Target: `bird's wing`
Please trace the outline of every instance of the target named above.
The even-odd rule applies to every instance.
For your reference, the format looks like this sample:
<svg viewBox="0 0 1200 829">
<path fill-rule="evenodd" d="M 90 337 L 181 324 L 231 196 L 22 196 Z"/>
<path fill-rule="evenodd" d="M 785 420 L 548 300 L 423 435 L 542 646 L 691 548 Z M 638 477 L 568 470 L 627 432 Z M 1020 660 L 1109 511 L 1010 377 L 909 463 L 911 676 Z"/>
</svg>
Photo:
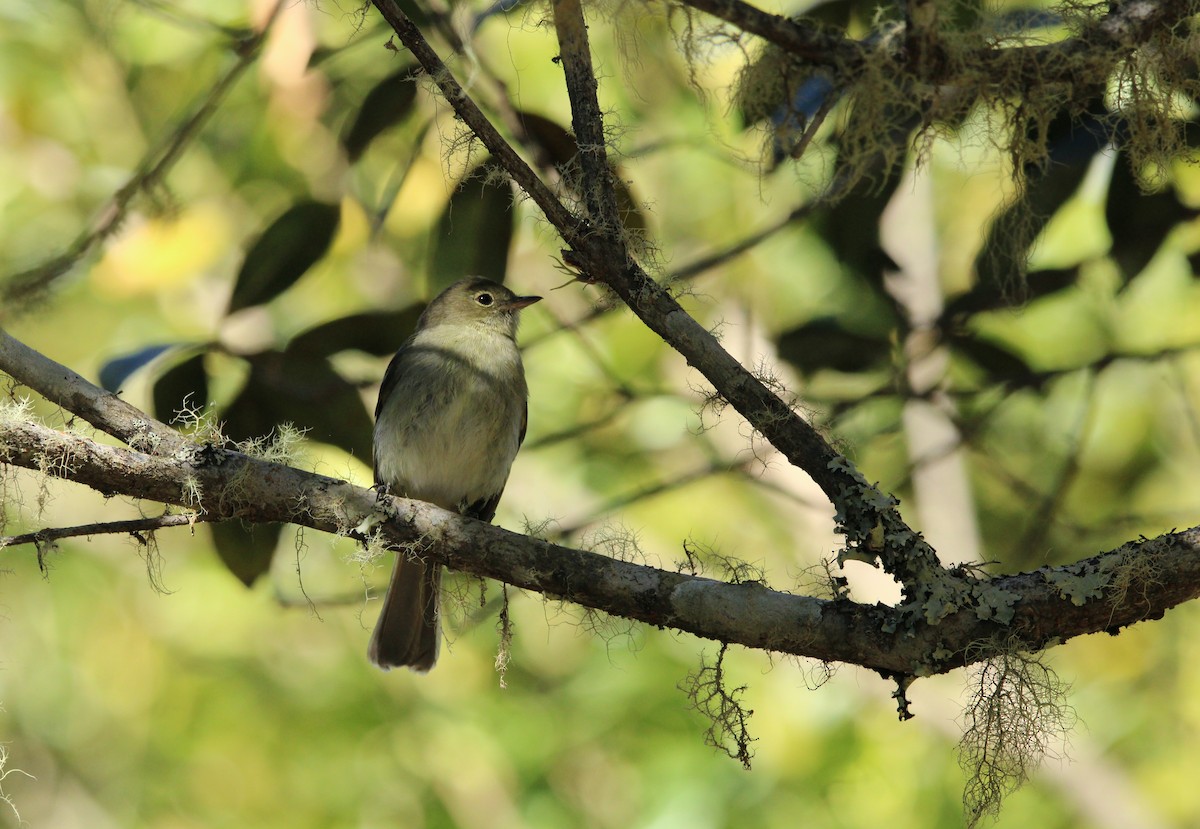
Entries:
<svg viewBox="0 0 1200 829">
<path fill-rule="evenodd" d="M 378 395 L 375 411 L 375 420 L 378 422 L 384 403 L 390 398 L 392 392 L 399 383 L 403 372 L 402 362 L 407 348 L 407 343 L 395 353 L 388 366 L 383 377 Z M 375 439 L 373 449 L 373 468 L 376 472 L 374 481 L 377 486 L 386 484 L 388 482 L 381 481 L 378 475 L 380 464 L 378 456 L 379 441 Z"/>
<path fill-rule="evenodd" d="M 470 504 L 462 514 L 490 523 L 494 517 L 504 489 L 503 485 L 498 493 Z M 526 434 L 528 417 L 528 405 L 526 401 L 523 407 L 518 442 L 518 447 L 522 444 Z"/>
</svg>

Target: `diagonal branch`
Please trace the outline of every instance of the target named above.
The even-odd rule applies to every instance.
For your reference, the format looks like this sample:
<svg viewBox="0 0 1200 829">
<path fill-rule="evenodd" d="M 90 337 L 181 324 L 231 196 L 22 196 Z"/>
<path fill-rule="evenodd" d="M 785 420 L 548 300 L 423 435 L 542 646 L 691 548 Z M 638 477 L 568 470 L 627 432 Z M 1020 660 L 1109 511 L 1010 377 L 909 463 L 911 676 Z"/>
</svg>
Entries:
<svg viewBox="0 0 1200 829">
<path fill-rule="evenodd" d="M 741 31 L 753 34 L 810 63 L 848 72 L 855 72 L 862 66 L 865 58 L 864 47 L 857 42 L 808 21 L 789 18 L 766 12 L 742 0 L 681 0 L 682 4 L 729 23 Z M 657 0 L 645 0 L 648 4 Z"/>
<path fill-rule="evenodd" d="M 42 396 L 74 415 L 82 418 L 100 430 L 123 441 L 132 447 L 157 454 L 169 454 L 188 443 L 178 432 L 124 401 L 115 394 L 100 389 L 75 372 L 20 342 L 0 328 L 0 369 L 18 382 L 39 392 Z"/>
<path fill-rule="evenodd" d="M 927 591 L 919 583 L 944 576 L 935 553 L 897 514 L 896 501 L 869 484 L 848 459 L 837 452 L 796 410 L 722 348 L 716 337 L 702 326 L 632 258 L 615 231 L 603 232 L 571 214 L 504 138 L 464 90 L 415 25 L 393 0 L 372 0 L 404 44 L 439 87 L 449 104 L 505 169 L 543 211 L 572 250 L 564 252 L 564 259 L 581 270 L 586 281 L 606 283 L 649 328 L 675 349 L 713 385 L 714 389 L 793 464 L 810 475 L 834 505 L 849 546 L 860 558 L 880 560 L 886 570 L 905 583 L 911 598 L 922 600 Z M 584 88 L 569 88 L 573 112 L 596 112 L 594 80 Z M 562 61 L 584 61 L 585 39 L 563 44 Z M 585 71 L 567 68 L 567 79 L 584 77 Z M 602 121 L 588 128 L 603 134 Z M 562 6 L 561 13 L 570 13 L 571 6 Z M 608 179 L 606 168 L 599 181 Z"/>
</svg>

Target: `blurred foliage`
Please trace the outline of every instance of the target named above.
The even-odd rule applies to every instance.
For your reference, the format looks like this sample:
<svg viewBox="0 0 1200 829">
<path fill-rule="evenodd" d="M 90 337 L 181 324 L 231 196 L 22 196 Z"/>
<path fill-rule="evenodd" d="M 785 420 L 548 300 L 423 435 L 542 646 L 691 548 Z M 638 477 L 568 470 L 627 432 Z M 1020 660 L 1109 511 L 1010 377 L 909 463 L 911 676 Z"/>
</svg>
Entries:
<svg viewBox="0 0 1200 829">
<path fill-rule="evenodd" d="M 714 669 L 692 637 L 643 631 L 532 596 L 515 596 L 516 644 L 503 691 L 494 672 L 496 590 L 461 577 L 451 651 L 429 677 L 378 674 L 362 654 L 386 564 L 358 565 L 354 545 L 280 527 L 161 532 L 156 546 L 111 538 L 61 545 L 42 581 L 31 557 L 9 550 L 0 631 L 0 736 L 13 770 L 0 784 L 28 824 L 61 827 L 511 827 L 960 826 L 963 777 L 954 755 L 962 677 L 917 682 L 910 691 L 916 720 L 902 724 L 877 677 L 728 650 L 720 669 L 752 716 L 753 772 L 704 745 L 707 724 L 677 685 Z M 652 242 L 665 276 L 762 232 L 746 252 L 675 283 L 688 310 L 722 333 L 726 348 L 787 386 L 870 477 L 901 496 L 915 525 L 943 507 L 937 494 L 916 492 L 907 361 L 923 334 L 946 363 L 938 388 L 952 408 L 985 559 L 1006 571 L 1068 561 L 1132 538 L 1196 523 L 1200 450 L 1200 295 L 1193 269 L 1200 256 L 1200 171 L 1181 160 L 1168 169 L 1133 169 L 1082 116 L 1048 123 L 1048 160 L 1015 186 L 1011 161 L 986 139 L 987 113 L 973 112 L 921 145 L 921 177 L 902 152 L 835 204 L 789 219 L 836 179 L 841 111 L 835 107 L 798 160 L 778 151 L 769 108 L 732 119 L 745 53 L 719 38 L 676 34 L 654 8 L 589 8 L 627 231 Z M 295 463 L 367 485 L 374 386 L 430 296 L 468 267 L 548 298 L 525 316 L 531 423 L 497 522 L 667 567 L 683 567 L 689 549 L 745 559 L 779 589 L 824 591 L 823 561 L 836 549 L 827 503 L 727 411 L 717 416 L 693 372 L 625 311 L 604 311 L 598 290 L 561 286 L 558 239 L 491 165 L 370 12 L 287 4 L 253 68 L 101 251 L 79 263 L 38 313 L 3 320 L 16 336 L 167 419 L 206 407 L 228 439 L 247 442 L 291 422 L 310 438 Z M 240 1 L 18 2 L 0 10 L 0 275 L 27 270 L 60 254 L 208 91 L 264 9 Z M 1003 807 L 997 826 L 1174 826 L 1200 823 L 1194 744 L 1200 723 L 1200 662 L 1189 606 L 1112 639 L 1087 638 L 1049 654 L 1086 728 L 1072 736 L 1073 765 L 1050 763 Z M 575 151 L 552 33 L 540 24 L 544 9 L 476 5 L 472 53 L 453 62 L 473 93 L 569 192 Z M 137 515 L 139 506 L 19 476 L 5 488 L 4 523 L 9 530 Z M 916 325 L 893 279 L 919 244 L 931 244 L 939 306 Z M 875 5 L 837 2 L 812 13 L 866 37 Z M 859 568 L 847 574 L 854 598 L 887 600 L 894 586 Z M 1014 237 L 1032 248 L 1027 279 L 1015 279 Z M 933 205 L 923 215 L 904 200 L 923 187 Z M 953 560 L 970 540 L 953 536 L 939 546 Z M 957 3 L 964 27 L 986 10 Z M 1112 96 L 1096 99 L 1097 115 L 1111 116 Z"/>
</svg>

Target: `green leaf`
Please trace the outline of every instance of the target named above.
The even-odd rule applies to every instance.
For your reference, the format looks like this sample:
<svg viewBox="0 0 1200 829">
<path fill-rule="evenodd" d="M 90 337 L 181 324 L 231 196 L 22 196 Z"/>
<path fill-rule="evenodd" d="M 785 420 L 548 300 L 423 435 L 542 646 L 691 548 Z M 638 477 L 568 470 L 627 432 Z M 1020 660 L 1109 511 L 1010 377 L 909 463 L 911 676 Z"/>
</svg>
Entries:
<svg viewBox="0 0 1200 829">
<path fill-rule="evenodd" d="M 416 98 L 417 86 L 415 80 L 421 71 L 420 66 L 408 65 L 380 81 L 370 90 L 342 138 L 343 145 L 351 162 L 356 161 L 365 151 L 371 141 L 387 129 L 401 122 L 412 112 Z"/>
<path fill-rule="evenodd" d="M 425 307 L 424 303 L 418 303 L 403 309 L 394 311 L 366 312 L 347 316 L 318 325 L 296 336 L 289 344 L 287 350 L 292 353 L 319 356 L 328 356 L 345 350 L 356 350 L 379 356 L 390 354 L 398 349 L 415 328 L 418 319 Z"/>
<path fill-rule="evenodd" d="M 236 279 L 228 311 L 232 312 L 268 302 L 292 286 L 308 269 L 325 255 L 336 233 L 340 216 L 339 205 L 308 201 L 294 205 L 272 223 L 250 249 Z"/>
<path fill-rule="evenodd" d="M 947 303 L 940 319 L 941 328 L 950 328 L 960 324 L 967 318 L 976 313 L 1010 307 L 1014 298 L 1009 287 L 995 284 L 979 282 L 969 291 L 959 295 Z M 1078 268 L 1037 271 L 1029 274 L 1021 293 L 1022 300 L 1027 302 L 1059 292 L 1075 284 L 1078 276 Z"/>
<path fill-rule="evenodd" d="M 512 188 L 506 180 L 496 183 L 486 182 L 486 164 L 473 169 L 452 195 L 434 231 L 429 278 L 431 291 L 435 295 L 454 282 L 468 275 L 478 275 L 503 283 L 506 273 L 508 256 L 514 228 Z"/>
<path fill-rule="evenodd" d="M 307 438 L 339 447 L 365 461 L 371 457 L 373 423 L 357 388 L 336 372 L 324 356 L 287 351 L 270 351 L 249 356 L 250 374 L 240 393 L 223 413 L 226 434 L 235 441 L 266 437 L 281 424 L 290 423 L 305 431 Z"/>
<path fill-rule="evenodd" d="M 820 318 L 807 323 L 782 335 L 778 343 L 780 356 L 796 367 L 801 373 L 810 374 L 822 369 L 830 369 L 850 373 L 861 372 L 883 365 L 891 356 L 891 343 L 885 338 L 846 331 L 836 320 L 829 318 Z"/>
<path fill-rule="evenodd" d="M 1154 193 L 1145 193 L 1128 163 L 1118 163 L 1114 168 L 1106 204 L 1106 220 L 1112 239 L 1111 255 L 1121 268 L 1126 281 L 1131 280 L 1141 272 L 1157 252 L 1168 235 L 1178 224 L 1195 218 L 1197 211 L 1182 204 L 1170 188 Z"/>
<path fill-rule="evenodd" d="M 880 220 L 899 183 L 901 169 L 897 166 L 886 177 L 881 185 L 877 183 L 856 188 L 830 208 L 816 217 L 813 225 L 842 265 L 864 280 L 877 292 L 891 298 L 882 291 L 884 270 L 898 270 L 897 266 L 882 248 L 879 235 Z"/>
<path fill-rule="evenodd" d="M 210 529 L 214 546 L 219 557 L 229 571 L 247 587 L 251 587 L 258 578 L 269 571 L 275 550 L 278 544 L 283 525 L 278 523 L 245 525 L 238 521 L 226 521 L 211 524 Z"/>
<path fill-rule="evenodd" d="M 152 396 L 155 415 L 164 422 L 171 423 L 185 406 L 202 409 L 208 403 L 208 385 L 204 362 L 205 353 L 202 351 L 186 359 L 164 372 L 153 384 Z"/>
<path fill-rule="evenodd" d="M 578 151 L 577 143 L 574 137 L 567 129 L 556 122 L 543 116 L 531 112 L 519 111 L 517 116 L 528 135 L 546 154 L 547 159 L 560 171 L 574 159 Z"/>
<path fill-rule="evenodd" d="M 948 341 L 952 348 L 969 359 L 986 373 L 985 385 L 994 385 L 1005 384 L 1015 388 L 1031 387 L 1039 390 L 1046 379 L 1031 368 L 1019 354 L 1000 344 L 972 336 L 950 337 Z"/>
</svg>

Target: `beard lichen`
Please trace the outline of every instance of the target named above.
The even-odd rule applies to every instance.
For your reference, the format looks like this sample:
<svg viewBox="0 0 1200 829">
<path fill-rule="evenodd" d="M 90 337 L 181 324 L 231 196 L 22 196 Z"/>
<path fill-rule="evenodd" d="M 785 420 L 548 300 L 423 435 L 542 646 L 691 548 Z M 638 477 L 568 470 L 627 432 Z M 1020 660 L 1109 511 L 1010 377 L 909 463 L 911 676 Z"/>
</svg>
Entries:
<svg viewBox="0 0 1200 829">
<path fill-rule="evenodd" d="M 709 725 L 705 733 L 705 743 L 739 761 L 745 769 L 750 770 L 753 756 L 751 745 L 756 739 L 750 736 L 747 723 L 754 712 L 743 705 L 741 698 L 747 689 L 745 685 L 733 687 L 729 684 L 725 666 L 728 643 L 722 643 L 714 662 L 709 662 L 706 654 L 701 653 L 701 665 L 695 672 L 688 674 L 678 687 L 688 695 L 693 708 L 708 719 Z"/>
<path fill-rule="evenodd" d="M 959 744 L 959 762 L 967 776 L 963 796 L 966 824 L 971 829 L 984 817 L 998 814 L 1003 799 L 1025 783 L 1045 758 L 1063 757 L 1067 747 L 1068 735 L 1079 718 L 1066 700 L 1069 688 L 1039 656 L 1022 652 L 1013 642 L 989 643 L 977 645 L 991 655 L 973 668 L 971 678 L 972 694 L 963 711 L 963 734 Z"/>
<path fill-rule="evenodd" d="M 1200 89 L 1196 57 L 1200 43 L 1194 2 L 1175 10 L 1070 1 L 1035 16 L 985 15 L 958 0 L 941 0 L 923 28 L 892 19 L 851 20 L 840 26 L 819 22 L 818 16 L 795 18 L 794 23 L 844 48 L 801 57 L 769 42 L 746 60 L 731 96 L 747 123 L 761 125 L 772 163 L 817 152 L 837 154 L 834 166 L 802 164 L 799 176 L 834 176 L 824 185 L 830 198 L 881 186 L 889 170 L 910 157 L 921 163 L 936 137 L 962 148 L 981 143 L 1009 167 L 1017 194 L 997 212 L 979 279 L 998 281 L 1015 302 L 1021 298 L 1027 255 L 1047 217 L 1061 202 L 1042 206 L 1028 191 L 1044 177 L 1078 160 L 1062 158 L 1068 144 L 1078 150 L 1080 128 L 1090 131 L 1088 154 L 1113 146 L 1123 154 L 1143 189 L 1161 187 L 1174 160 L 1187 156 L 1187 135 Z M 811 127 L 828 113 L 827 140 L 812 141 Z"/>
</svg>

